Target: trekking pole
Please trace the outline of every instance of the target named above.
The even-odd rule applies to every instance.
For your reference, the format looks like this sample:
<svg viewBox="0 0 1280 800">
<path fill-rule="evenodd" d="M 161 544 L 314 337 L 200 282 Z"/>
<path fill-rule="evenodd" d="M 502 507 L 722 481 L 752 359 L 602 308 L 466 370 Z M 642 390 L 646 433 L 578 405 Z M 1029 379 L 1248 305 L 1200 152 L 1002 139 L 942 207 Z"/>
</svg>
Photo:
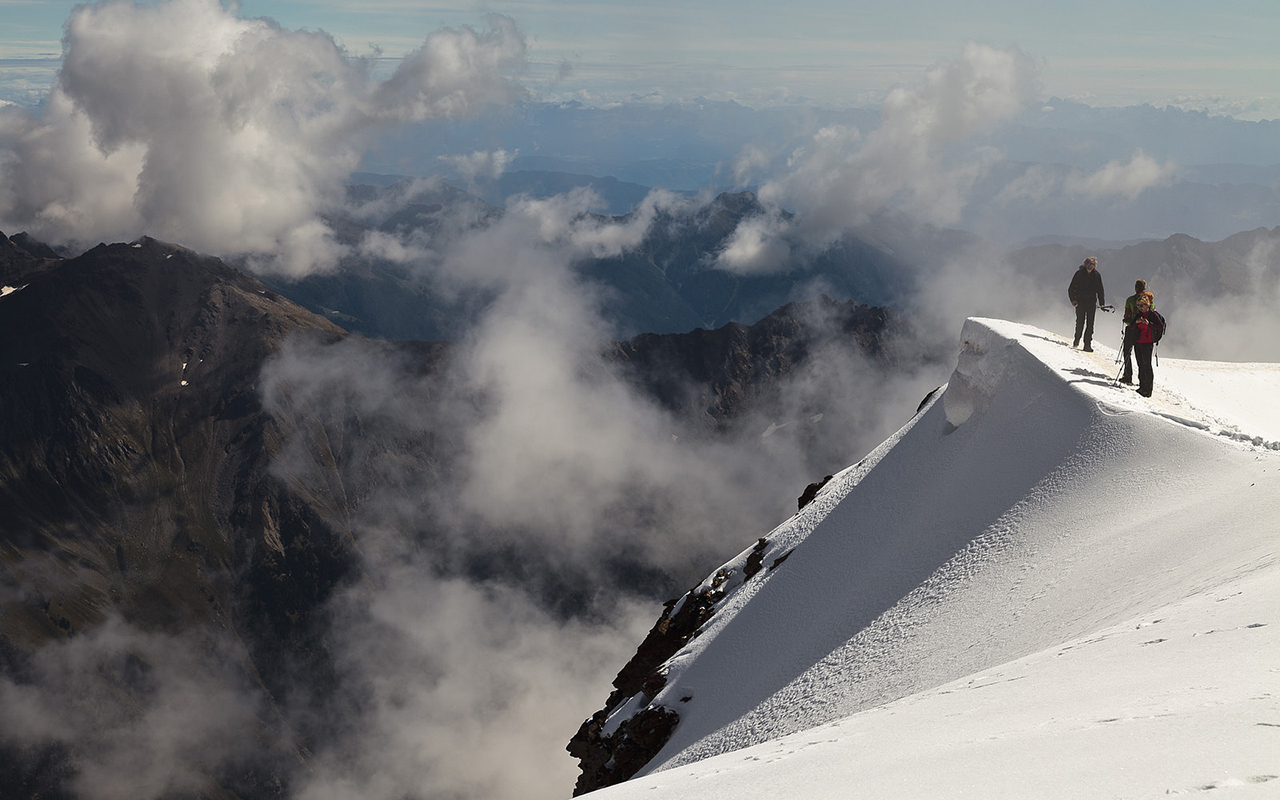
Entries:
<svg viewBox="0 0 1280 800">
<path fill-rule="evenodd" d="M 1121 376 L 1124 370 L 1123 356 L 1125 346 L 1127 342 L 1127 326 L 1122 323 L 1122 339 L 1120 347 L 1117 351 L 1115 363 L 1119 365 L 1118 371 L 1112 383 L 1112 387 L 1118 387 Z"/>
</svg>

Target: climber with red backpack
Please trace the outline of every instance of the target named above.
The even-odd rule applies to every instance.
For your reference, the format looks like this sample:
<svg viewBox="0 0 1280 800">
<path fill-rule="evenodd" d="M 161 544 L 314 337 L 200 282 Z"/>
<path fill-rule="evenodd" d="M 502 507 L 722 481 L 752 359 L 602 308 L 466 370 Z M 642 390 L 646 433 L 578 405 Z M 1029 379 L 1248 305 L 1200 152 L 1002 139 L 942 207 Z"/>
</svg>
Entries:
<svg viewBox="0 0 1280 800">
<path fill-rule="evenodd" d="M 1137 333 L 1132 323 L 1137 314 L 1137 300 L 1145 293 L 1150 301 L 1150 305 L 1154 308 L 1154 298 L 1152 293 L 1146 291 L 1146 280 L 1138 279 L 1135 283 L 1135 294 L 1127 298 L 1125 302 L 1122 322 L 1124 326 L 1122 343 L 1123 369 L 1123 374 L 1118 382 L 1132 386 L 1133 380 L 1132 350 L 1134 342 L 1133 338 Z"/>
<path fill-rule="evenodd" d="M 1156 344 L 1163 335 L 1165 326 L 1164 319 L 1153 307 L 1153 296 L 1148 292 L 1143 291 L 1136 294 L 1135 311 L 1130 327 L 1134 331 L 1132 337 L 1133 342 L 1132 349 L 1138 365 L 1138 393 L 1146 398 L 1152 395 L 1154 377 L 1152 363 L 1153 352 Z"/>
</svg>

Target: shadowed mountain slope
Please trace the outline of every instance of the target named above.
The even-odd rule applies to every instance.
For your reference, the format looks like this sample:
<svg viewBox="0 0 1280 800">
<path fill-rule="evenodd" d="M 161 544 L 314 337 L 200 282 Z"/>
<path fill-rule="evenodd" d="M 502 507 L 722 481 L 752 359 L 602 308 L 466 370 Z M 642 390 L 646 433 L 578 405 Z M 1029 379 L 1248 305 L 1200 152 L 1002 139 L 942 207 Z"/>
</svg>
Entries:
<svg viewBox="0 0 1280 800">
<path fill-rule="evenodd" d="M 143 631 L 198 634 L 224 654 L 235 680 L 262 693 L 266 704 L 257 713 L 262 725 L 279 726 L 272 708 L 292 691 L 284 664 L 306 663 L 324 672 L 318 614 L 325 597 L 350 569 L 348 535 L 330 522 L 340 518 L 340 498 L 303 498 L 270 473 L 270 461 L 287 425 L 263 413 L 256 390 L 260 366 L 289 336 L 342 337 L 343 331 L 217 261 L 149 238 L 130 244 L 101 245 L 74 259 L 34 261 L 7 251 L 5 273 L 21 280 L 21 287 L 0 299 L 0 573 L 4 582 L 0 637 L 6 648 L 27 653 L 120 620 Z M 265 747 L 259 765 L 224 778 L 250 794 L 262 792 L 289 754 Z M 126 695 L 143 690 L 105 679 Z"/>
</svg>

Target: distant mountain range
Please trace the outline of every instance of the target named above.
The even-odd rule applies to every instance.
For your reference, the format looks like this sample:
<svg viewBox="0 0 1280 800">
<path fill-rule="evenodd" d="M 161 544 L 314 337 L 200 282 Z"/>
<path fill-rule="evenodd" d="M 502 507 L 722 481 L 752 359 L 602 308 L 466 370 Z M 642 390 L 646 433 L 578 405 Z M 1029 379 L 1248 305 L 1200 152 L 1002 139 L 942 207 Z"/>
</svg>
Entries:
<svg viewBox="0 0 1280 800">
<path fill-rule="evenodd" d="M 677 333 L 699 328 L 718 328 L 732 321 L 752 323 L 783 304 L 824 293 L 837 299 L 891 306 L 906 293 L 915 269 L 883 246 L 849 235 L 821 253 L 809 253 L 797 242 L 796 251 L 777 271 L 755 275 L 738 274 L 712 265 L 741 221 L 766 213 L 752 192 L 722 195 L 686 214 L 661 211 L 640 245 L 617 257 L 584 259 L 574 266 L 581 279 L 604 289 L 602 314 L 620 339 L 642 333 Z M 267 277 L 263 280 L 277 291 L 353 331 L 379 338 L 435 340 L 455 340 L 492 298 L 482 290 L 442 294 L 429 279 L 405 266 L 373 258 L 346 258 L 336 273 L 291 280 Z M 504 213 L 473 195 L 439 184 L 439 188 L 394 201 L 410 185 L 406 182 L 383 187 L 357 186 L 349 190 L 357 199 L 389 198 L 386 214 L 372 221 L 333 220 L 343 239 L 354 243 L 367 231 L 393 232 L 400 236 L 441 230 L 442 220 L 465 211 L 482 226 Z"/>
<path fill-rule="evenodd" d="M 699 100 L 664 104 L 627 103 L 597 108 L 578 103 L 527 103 L 467 122 L 422 123 L 388 136 L 365 164 L 366 171 L 418 175 L 442 174 L 447 156 L 502 149 L 514 156 L 510 169 L 616 177 L 619 181 L 674 190 L 734 189 L 731 164 L 746 147 L 756 147 L 780 164 L 822 128 L 837 125 L 856 128 L 865 135 L 880 125 L 878 108 L 837 109 L 796 105 L 754 109 L 732 101 Z M 1142 105 L 1119 108 L 1097 108 L 1060 98 L 1050 98 L 1016 116 L 984 139 L 1011 161 L 1060 165 L 1092 171 L 1114 160 L 1126 160 L 1139 148 L 1158 161 L 1173 160 L 1185 166 L 1224 165 L 1202 182 L 1215 183 L 1226 180 L 1228 165 L 1237 165 L 1232 182 L 1268 184 L 1267 173 L 1255 168 L 1280 166 L 1280 120 L 1253 122 L 1199 112 Z"/>
<path fill-rule="evenodd" d="M 980 179 L 955 226 L 1008 246 L 1041 235 L 1086 236 L 1110 240 L 1161 239 L 1178 232 L 1213 241 L 1253 227 L 1280 225 L 1280 199 L 1276 187 L 1280 158 L 1280 120 L 1250 122 L 1193 111 L 1145 106 L 1096 108 L 1058 97 L 1029 108 L 975 142 L 999 154 L 999 161 Z M 367 171 L 425 176 L 438 175 L 456 183 L 465 179 L 448 165 L 462 153 L 503 151 L 511 156 L 507 168 L 514 176 L 476 182 L 476 192 L 495 205 L 513 191 L 538 191 L 556 184 L 572 185 L 589 175 L 613 215 L 625 213 L 637 187 L 658 187 L 678 192 L 739 191 L 746 188 L 733 167 L 745 152 L 760 163 L 748 180 L 756 183 L 786 172 L 786 161 L 824 127 L 843 126 L 868 134 L 880 126 L 879 110 L 784 107 L 752 109 L 733 102 L 699 101 L 658 105 L 635 103 L 597 109 L 576 103 L 530 103 L 470 122 L 427 123 L 399 131 L 365 164 Z M 1040 186 L 1072 174 L 1092 174 L 1112 164 L 1127 165 L 1138 151 L 1159 163 L 1177 165 L 1177 171 L 1136 195 L 1054 192 L 1044 196 L 1001 197 L 1002 190 L 1034 168 Z"/>
<path fill-rule="evenodd" d="M 616 177 L 619 181 L 679 191 L 734 189 L 728 163 L 748 144 L 766 142 L 781 155 L 789 152 L 806 137 L 825 125 L 842 124 L 870 130 L 880 119 L 875 109 L 831 109 L 796 106 L 755 109 L 730 101 L 697 100 L 664 104 L 626 103 L 599 108 L 577 103 L 523 103 L 471 121 L 410 126 L 382 139 L 366 158 L 366 171 L 418 175 L 439 175 L 447 169 L 444 159 L 459 154 L 502 149 L 514 156 L 510 169 Z"/>
<path fill-rule="evenodd" d="M 1099 242 L 1086 244 L 1048 243 L 1012 251 L 1007 258 L 1024 273 L 1062 282 L 1065 289 L 1070 274 L 1090 254 L 1098 258 L 1098 271 L 1102 273 L 1109 303 L 1116 304 L 1132 293 L 1135 280 L 1141 278 L 1147 282 L 1167 309 L 1177 310 L 1189 303 L 1232 296 L 1247 297 L 1266 291 L 1280 280 L 1280 227 L 1271 229 L 1261 228 L 1237 233 L 1215 243 L 1180 234 L 1163 239 L 1126 244 Z"/>
</svg>

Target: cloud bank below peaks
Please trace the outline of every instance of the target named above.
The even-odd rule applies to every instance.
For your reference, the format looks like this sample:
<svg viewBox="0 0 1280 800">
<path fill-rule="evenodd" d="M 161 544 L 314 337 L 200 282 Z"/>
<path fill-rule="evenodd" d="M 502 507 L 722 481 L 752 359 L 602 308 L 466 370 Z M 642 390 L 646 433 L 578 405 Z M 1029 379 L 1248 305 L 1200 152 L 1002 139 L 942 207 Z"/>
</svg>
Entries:
<svg viewBox="0 0 1280 800">
<path fill-rule="evenodd" d="M 428 119 L 464 117 L 487 105 L 510 102 L 522 92 L 512 77 L 524 64 L 526 45 L 511 18 L 490 14 L 486 32 L 466 27 L 434 31 L 385 81 L 373 78 L 369 61 L 351 57 L 324 32 L 287 31 L 269 19 L 242 19 L 215 0 L 171 0 L 151 6 L 117 1 L 77 7 L 66 27 L 63 69 L 41 112 L 0 107 L 0 223 L 61 244 L 127 239 L 146 233 L 211 253 L 258 255 L 260 269 L 296 274 L 332 267 L 342 250 L 319 215 L 341 202 L 343 181 L 355 169 L 369 137 L 391 126 Z"/>
<path fill-rule="evenodd" d="M 1159 162 L 1138 148 L 1126 164 L 1114 159 L 1093 173 L 1075 169 L 1064 173 L 1050 165 L 1033 165 L 1021 176 L 1005 186 L 996 199 L 1003 204 L 1031 201 L 1038 202 L 1060 198 L 1068 200 L 1100 200 L 1121 199 L 1132 201 L 1145 190 L 1169 185 L 1177 176 L 1179 169 L 1173 161 Z"/>
<path fill-rule="evenodd" d="M 718 266 L 733 271 L 758 273 L 780 268 L 798 240 L 821 247 L 833 243 L 844 230 L 860 225 L 877 212 L 893 205 L 937 226 L 958 221 L 974 184 L 1001 156 L 992 148 L 966 144 L 969 140 L 1011 118 L 1033 98 L 1036 69 L 1031 58 L 1016 48 L 998 49 L 970 41 L 956 60 L 931 67 L 918 85 L 894 89 L 881 105 L 881 125 L 867 135 L 853 127 L 836 125 L 820 129 L 807 144 L 792 153 L 782 173 L 762 181 L 758 195 L 763 204 L 790 208 L 798 213 L 793 223 L 774 217 L 745 221 L 719 259 Z M 759 152 L 748 148 L 735 163 L 735 177 L 743 184 L 764 160 Z"/>
</svg>

